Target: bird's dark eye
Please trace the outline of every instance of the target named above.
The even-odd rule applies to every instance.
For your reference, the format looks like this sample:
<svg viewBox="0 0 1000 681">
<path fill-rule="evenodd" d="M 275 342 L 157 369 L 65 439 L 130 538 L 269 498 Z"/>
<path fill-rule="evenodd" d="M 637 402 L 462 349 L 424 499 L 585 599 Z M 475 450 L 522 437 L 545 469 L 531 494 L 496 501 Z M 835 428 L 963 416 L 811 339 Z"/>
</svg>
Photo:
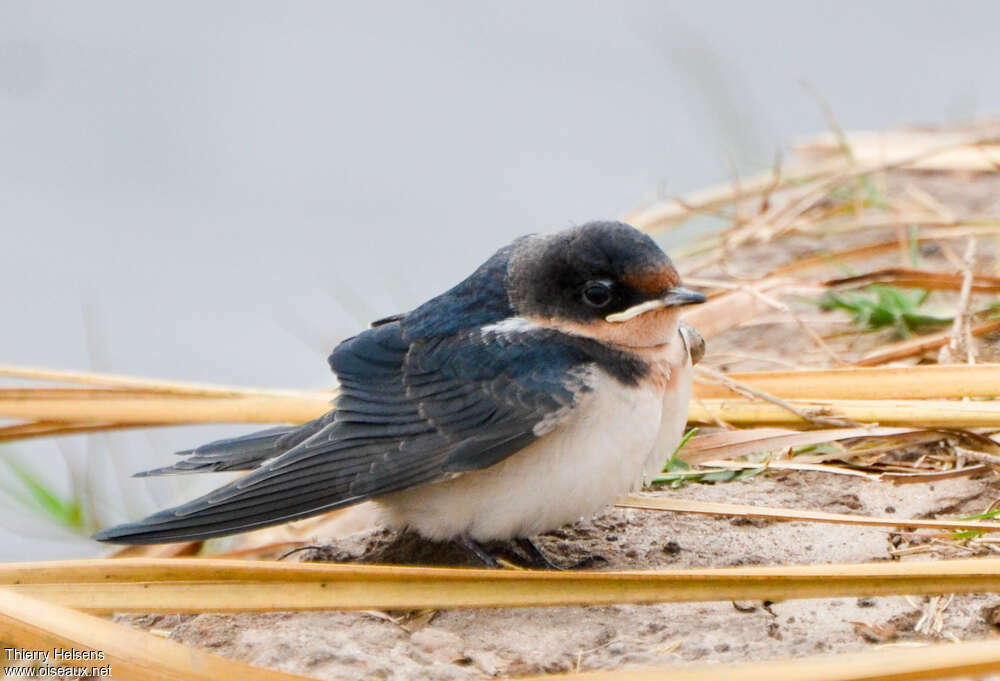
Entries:
<svg viewBox="0 0 1000 681">
<path fill-rule="evenodd" d="M 582 296 L 585 303 L 590 306 L 596 308 L 601 308 L 609 304 L 612 297 L 611 286 L 609 282 L 603 281 L 590 281 L 585 284 L 582 292 Z"/>
</svg>

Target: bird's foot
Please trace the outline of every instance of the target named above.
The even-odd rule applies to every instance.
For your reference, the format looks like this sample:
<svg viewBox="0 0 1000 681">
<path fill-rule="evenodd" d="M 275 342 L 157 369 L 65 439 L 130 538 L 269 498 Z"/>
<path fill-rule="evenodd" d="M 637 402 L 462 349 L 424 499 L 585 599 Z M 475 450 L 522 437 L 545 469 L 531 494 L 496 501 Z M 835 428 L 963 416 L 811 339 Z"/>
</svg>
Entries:
<svg viewBox="0 0 1000 681">
<path fill-rule="evenodd" d="M 519 563 L 526 567 L 543 570 L 556 570 L 560 571 L 591 568 L 608 562 L 606 558 L 596 554 L 588 556 L 569 566 L 565 567 L 555 564 L 530 538 L 517 538 L 512 541 L 518 552 L 500 548 L 498 552 L 501 560 L 487 549 L 483 544 L 469 537 L 463 536 L 456 539 L 455 543 L 486 568 L 500 568 L 505 566 L 501 561 Z"/>
<path fill-rule="evenodd" d="M 592 568 L 609 562 L 606 557 L 596 554 L 591 554 L 572 564 L 564 567 L 555 564 L 549 558 L 533 541 L 527 538 L 519 538 L 514 540 L 515 545 L 529 558 L 530 566 L 537 569 L 556 570 L 562 571 Z"/>
<path fill-rule="evenodd" d="M 463 535 L 456 539 L 456 544 L 481 563 L 484 567 L 491 568 L 500 568 L 501 564 L 483 546 L 483 545 L 469 537 Z"/>
<path fill-rule="evenodd" d="M 552 562 L 530 538 L 515 538 L 514 543 L 525 555 L 528 559 L 529 566 L 537 569 L 552 570 L 563 570 L 568 569 L 557 565 Z"/>
</svg>

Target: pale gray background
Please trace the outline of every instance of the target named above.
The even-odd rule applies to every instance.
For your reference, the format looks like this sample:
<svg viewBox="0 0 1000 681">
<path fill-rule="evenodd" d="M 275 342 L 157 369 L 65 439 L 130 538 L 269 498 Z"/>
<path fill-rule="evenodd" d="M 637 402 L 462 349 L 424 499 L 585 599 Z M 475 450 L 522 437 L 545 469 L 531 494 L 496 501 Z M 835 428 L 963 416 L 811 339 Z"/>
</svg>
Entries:
<svg viewBox="0 0 1000 681">
<path fill-rule="evenodd" d="M 517 235 L 618 215 L 645 198 L 682 192 L 771 164 L 775 152 L 797 137 L 826 127 L 821 110 L 800 83 L 807 80 L 830 101 L 845 128 L 882 127 L 916 121 L 953 122 L 1000 111 L 996 72 L 1000 59 L 1000 3 L 992 2 L 433 2 L 18 2 L 0 1 L 0 361 L 260 386 L 319 387 L 329 384 L 325 353 L 371 318 L 407 308 L 455 283 L 496 248 Z M 21 443 L 4 450 L 63 485 L 65 459 L 81 467 L 89 449 L 104 485 L 93 492 L 105 518 L 134 516 L 195 489 L 123 479 L 131 471 L 168 459 L 170 451 L 239 429 L 217 427 Z M 0 560 L 87 554 L 96 548 L 8 510 L 4 524 L 19 534 L 0 533 Z"/>
</svg>

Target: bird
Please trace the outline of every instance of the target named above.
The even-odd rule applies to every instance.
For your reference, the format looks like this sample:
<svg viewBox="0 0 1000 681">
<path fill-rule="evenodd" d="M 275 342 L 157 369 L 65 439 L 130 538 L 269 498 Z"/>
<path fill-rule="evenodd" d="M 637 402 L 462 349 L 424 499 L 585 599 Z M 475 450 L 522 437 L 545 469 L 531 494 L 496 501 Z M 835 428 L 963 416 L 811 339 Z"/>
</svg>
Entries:
<svg viewBox="0 0 1000 681">
<path fill-rule="evenodd" d="M 376 320 L 368 329 L 339 343 L 327 360 L 340 385 L 330 412 L 304 425 L 276 427 L 177 453 L 188 457 L 173 465 L 136 474 L 142 476 L 225 471 L 251 472 L 189 502 L 95 533 L 96 540 L 119 544 L 149 544 L 208 539 L 300 519 L 372 499 L 379 505 L 384 526 L 413 531 L 430 541 L 455 541 L 488 566 L 498 564 L 483 544 L 511 540 L 537 562 L 553 567 L 530 538 L 594 515 L 659 471 L 683 437 L 692 386 L 692 365 L 704 353 L 704 340 L 679 318 L 684 307 L 706 301 L 705 295 L 684 287 L 671 260 L 649 235 L 623 222 L 597 221 L 554 232 L 523 236 L 502 247 L 459 284 L 408 312 Z"/>
</svg>

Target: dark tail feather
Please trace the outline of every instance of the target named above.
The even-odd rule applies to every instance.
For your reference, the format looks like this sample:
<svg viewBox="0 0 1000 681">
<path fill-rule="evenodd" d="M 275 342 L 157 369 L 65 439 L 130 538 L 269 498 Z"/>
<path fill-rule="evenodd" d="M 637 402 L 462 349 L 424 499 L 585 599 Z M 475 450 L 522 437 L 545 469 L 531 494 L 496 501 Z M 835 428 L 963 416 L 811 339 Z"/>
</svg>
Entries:
<svg viewBox="0 0 1000 681">
<path fill-rule="evenodd" d="M 330 414 L 299 426 L 284 426 L 267 429 L 239 437 L 215 441 L 190 450 L 181 451 L 176 454 L 189 457 L 173 465 L 136 473 L 133 477 L 143 477 L 208 472 L 255 470 L 264 463 L 301 443 L 323 428 L 331 419 Z"/>
<path fill-rule="evenodd" d="M 197 499 L 156 513 L 143 520 L 104 529 L 94 535 L 96 540 L 121 544 L 151 544 L 212 538 L 282 523 L 350 505 L 356 502 L 448 477 L 443 467 L 448 450 L 437 440 L 425 447 L 414 447 L 411 451 L 394 449 L 393 461 L 385 461 L 386 443 L 378 438 L 365 442 L 339 443 L 340 450 L 331 451 L 329 441 L 315 442 L 313 451 L 301 452 L 301 459 L 282 465 L 280 459 Z M 310 448 L 310 442 L 299 447 Z"/>
<path fill-rule="evenodd" d="M 288 504 L 288 508 L 276 507 L 240 517 L 228 517 L 220 520 L 180 519 L 172 522 L 168 519 L 155 516 L 136 522 L 123 524 L 101 530 L 92 535 L 96 541 L 130 545 L 155 544 L 208 539 L 265 527 L 309 516 L 353 503 L 352 499 L 326 504 L 310 499 Z"/>
<path fill-rule="evenodd" d="M 103 542 L 138 545 L 207 539 L 283 523 L 354 504 L 362 500 L 440 478 L 440 457 L 431 457 L 415 466 L 407 468 L 407 479 L 374 481 L 362 490 L 352 491 L 352 484 L 342 476 L 314 476 L 309 473 L 293 472 L 285 474 L 301 482 L 294 495 L 281 492 L 248 499 L 244 498 L 256 490 L 249 488 L 242 494 L 220 502 L 213 502 L 211 493 L 186 504 L 159 512 L 141 521 L 119 525 L 96 532 L 92 538 Z M 233 488 L 239 480 L 227 486 Z"/>
</svg>

